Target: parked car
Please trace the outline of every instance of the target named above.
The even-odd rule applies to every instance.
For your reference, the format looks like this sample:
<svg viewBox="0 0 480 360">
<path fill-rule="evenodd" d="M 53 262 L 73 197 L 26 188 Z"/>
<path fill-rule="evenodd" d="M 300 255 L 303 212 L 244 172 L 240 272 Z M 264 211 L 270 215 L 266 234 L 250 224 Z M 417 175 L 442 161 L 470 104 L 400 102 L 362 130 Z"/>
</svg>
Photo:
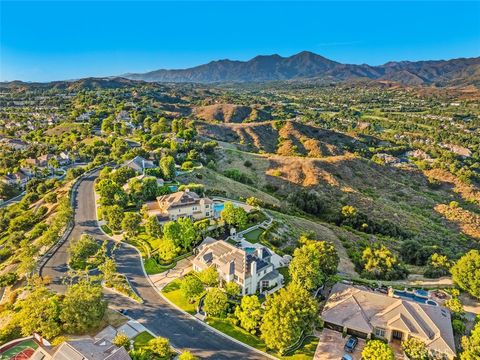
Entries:
<svg viewBox="0 0 480 360">
<path fill-rule="evenodd" d="M 350 336 L 347 341 L 344 348 L 346 352 L 353 352 L 358 343 L 358 339 L 356 337 L 352 336 Z"/>
<path fill-rule="evenodd" d="M 352 356 L 348 354 L 345 354 L 343 355 L 341 360 L 353 360 Z"/>
</svg>

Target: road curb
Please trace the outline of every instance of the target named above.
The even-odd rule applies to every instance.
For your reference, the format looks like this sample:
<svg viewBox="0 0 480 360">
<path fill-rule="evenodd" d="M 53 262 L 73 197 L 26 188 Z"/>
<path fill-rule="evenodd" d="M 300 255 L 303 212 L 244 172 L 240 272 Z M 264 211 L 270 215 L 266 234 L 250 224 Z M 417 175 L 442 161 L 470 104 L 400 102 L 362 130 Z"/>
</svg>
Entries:
<svg viewBox="0 0 480 360">
<path fill-rule="evenodd" d="M 192 315 L 177 306 L 164 296 L 155 285 L 148 274 L 146 272 L 144 267 L 144 263 L 140 251 L 134 246 L 126 242 L 122 241 L 118 241 L 114 239 L 103 230 L 98 224 L 98 211 L 95 211 L 97 224 L 97 228 L 107 237 L 113 241 L 118 243 L 119 242 L 130 248 L 134 249 L 137 253 L 139 257 L 140 262 L 143 273 L 150 285 L 156 292 L 160 297 L 173 307 L 181 312 L 187 316 L 191 319 L 197 322 L 211 331 L 217 333 L 217 334 L 238 344 L 266 357 L 274 360 L 278 360 L 278 358 L 253 347 L 238 340 L 214 328 L 208 324 L 198 319 Z M 95 207 L 97 210 L 97 204 L 95 196 Z"/>
</svg>

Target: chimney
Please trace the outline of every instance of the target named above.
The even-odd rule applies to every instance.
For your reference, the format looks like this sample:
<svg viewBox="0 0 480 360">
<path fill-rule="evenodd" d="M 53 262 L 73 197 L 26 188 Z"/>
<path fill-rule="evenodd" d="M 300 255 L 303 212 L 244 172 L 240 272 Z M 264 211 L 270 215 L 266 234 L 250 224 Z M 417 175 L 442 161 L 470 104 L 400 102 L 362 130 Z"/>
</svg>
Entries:
<svg viewBox="0 0 480 360">
<path fill-rule="evenodd" d="M 251 264 L 250 265 L 251 276 L 254 277 L 256 275 L 257 269 L 257 264 L 255 260 L 252 260 Z"/>
<path fill-rule="evenodd" d="M 259 247 L 261 248 L 257 248 L 256 250 L 256 254 L 259 259 L 263 259 L 263 248 Z"/>
<path fill-rule="evenodd" d="M 232 259 L 229 264 L 228 275 L 228 281 L 233 281 L 235 272 L 235 263 Z"/>
</svg>

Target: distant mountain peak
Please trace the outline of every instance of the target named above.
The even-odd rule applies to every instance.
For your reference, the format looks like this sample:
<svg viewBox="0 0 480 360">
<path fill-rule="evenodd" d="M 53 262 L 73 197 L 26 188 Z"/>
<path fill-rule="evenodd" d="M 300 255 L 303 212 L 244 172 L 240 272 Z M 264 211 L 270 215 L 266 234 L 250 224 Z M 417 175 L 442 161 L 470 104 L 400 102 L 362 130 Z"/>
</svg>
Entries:
<svg viewBox="0 0 480 360">
<path fill-rule="evenodd" d="M 407 85 L 432 85 L 442 86 L 451 85 L 455 86 L 472 85 L 480 87 L 480 57 L 465 59 L 454 59 L 446 61 L 392 61 L 379 66 L 344 64 L 329 59 L 309 51 L 302 51 L 288 57 L 283 57 L 277 54 L 267 55 L 259 55 L 247 61 L 240 61 L 225 59 L 214 61 L 188 69 L 165 70 L 158 70 L 140 74 L 128 74 L 122 75 L 128 79 L 155 82 L 181 82 L 204 83 L 239 82 L 262 82 L 269 81 L 315 79 L 316 81 L 335 82 L 358 79 L 395 81 Z"/>
</svg>

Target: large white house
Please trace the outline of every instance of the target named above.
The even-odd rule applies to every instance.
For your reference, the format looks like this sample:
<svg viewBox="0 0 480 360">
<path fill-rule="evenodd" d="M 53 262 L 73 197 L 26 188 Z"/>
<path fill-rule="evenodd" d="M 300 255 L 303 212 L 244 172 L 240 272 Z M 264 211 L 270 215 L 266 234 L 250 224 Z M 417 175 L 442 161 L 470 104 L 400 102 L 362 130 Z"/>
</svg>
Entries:
<svg viewBox="0 0 480 360">
<path fill-rule="evenodd" d="M 213 201 L 207 197 L 201 197 L 194 192 L 187 190 L 177 192 L 167 195 L 157 197 L 156 201 L 146 203 L 148 210 L 148 214 L 151 216 L 157 216 L 159 221 L 173 221 L 183 217 L 188 217 L 197 220 L 212 218 L 214 214 L 213 207 Z"/>
<path fill-rule="evenodd" d="M 262 247 L 249 250 L 238 248 L 222 240 L 216 241 L 212 238 L 211 241 L 201 245 L 198 250 L 198 254 L 192 262 L 194 271 L 200 271 L 213 266 L 217 271 L 221 279 L 226 282 L 235 282 L 240 286 L 242 295 L 254 294 L 258 291 L 262 293 L 278 285 L 283 284 L 283 277 L 275 267 L 271 261 L 272 253 L 266 248 Z"/>
</svg>

